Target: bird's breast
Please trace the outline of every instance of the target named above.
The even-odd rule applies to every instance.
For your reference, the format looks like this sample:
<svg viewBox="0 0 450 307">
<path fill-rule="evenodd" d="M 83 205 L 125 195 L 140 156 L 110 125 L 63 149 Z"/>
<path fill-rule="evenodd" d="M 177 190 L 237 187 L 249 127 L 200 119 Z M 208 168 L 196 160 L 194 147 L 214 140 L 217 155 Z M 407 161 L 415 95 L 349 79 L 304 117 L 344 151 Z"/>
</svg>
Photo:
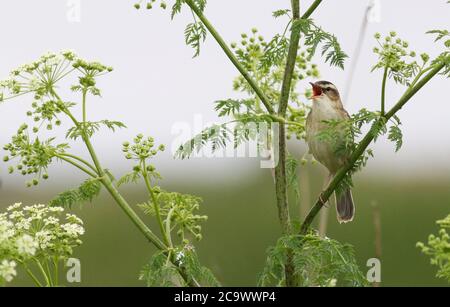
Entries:
<svg viewBox="0 0 450 307">
<path fill-rule="evenodd" d="M 343 161 L 342 157 L 335 156 L 335 145 L 339 143 L 339 140 L 335 140 L 331 143 L 319 139 L 317 135 L 324 131 L 329 129 L 329 126 L 326 121 L 345 119 L 341 111 L 329 104 L 315 102 L 309 115 L 308 116 L 306 128 L 306 140 L 308 144 L 310 152 L 314 157 L 318 161 L 329 169 L 332 173 L 342 165 Z"/>
</svg>

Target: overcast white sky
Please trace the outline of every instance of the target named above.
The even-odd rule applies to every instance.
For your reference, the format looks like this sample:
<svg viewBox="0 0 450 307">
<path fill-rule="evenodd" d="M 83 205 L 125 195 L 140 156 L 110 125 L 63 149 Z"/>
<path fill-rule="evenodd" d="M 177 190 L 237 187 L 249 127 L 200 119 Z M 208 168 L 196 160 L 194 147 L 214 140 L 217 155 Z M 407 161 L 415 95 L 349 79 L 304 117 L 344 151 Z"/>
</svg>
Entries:
<svg viewBox="0 0 450 307">
<path fill-rule="evenodd" d="M 139 132 L 153 135 L 159 141 L 170 145 L 175 136 L 170 134 L 173 123 L 183 121 L 193 124 L 194 114 L 201 114 L 205 122 L 218 120 L 212 107 L 215 100 L 233 96 L 231 81 L 238 74 L 210 36 L 205 44 L 200 58 L 192 59 L 192 50 L 184 45 L 183 30 L 191 16 L 186 11 L 171 23 L 168 12 L 159 9 L 135 11 L 132 0 L 81 0 L 81 22 L 71 22 L 68 16 L 70 4 L 78 1 L 52 0 L 1 0 L 0 5 L 0 26 L 2 30 L 0 56 L 0 78 L 4 78 L 12 68 L 32 60 L 48 50 L 74 49 L 81 57 L 98 60 L 114 67 L 115 71 L 102 79 L 103 98 L 89 106 L 96 118 L 107 118 L 120 120 L 128 124 L 129 129 L 112 135 L 108 133 L 100 134 L 95 142 L 109 163 L 121 160 L 120 143 Z M 450 153 L 450 101 L 444 91 L 450 85 L 448 80 L 437 78 L 422 91 L 400 114 L 404 124 L 405 146 L 399 154 L 393 154 L 392 145 L 384 141 L 376 146 L 377 155 L 370 169 L 387 169 L 391 171 L 427 169 L 434 173 L 448 173 L 450 169 L 449 157 Z M 431 37 L 424 34 L 427 30 L 435 28 L 449 29 L 450 7 L 444 0 L 413 1 L 409 0 L 381 1 L 381 22 L 369 25 L 354 83 L 347 106 L 350 114 L 361 108 L 376 109 L 379 101 L 380 73 L 368 73 L 375 60 L 372 50 L 374 43 L 372 37 L 375 32 L 386 33 L 394 29 L 419 52 L 426 51 L 435 56 L 439 51 Z M 209 0 L 206 14 L 228 42 L 238 40 L 241 32 L 257 26 L 264 36 L 268 37 L 283 30 L 286 22 L 271 18 L 271 11 L 288 7 L 290 0 Z M 345 51 L 352 56 L 366 6 L 370 0 L 325 0 L 314 15 L 318 24 L 337 35 Z M 29 99 L 0 105 L 0 144 L 6 143 L 23 119 Z M 167 171 L 175 171 L 185 166 L 184 171 L 202 166 L 225 170 L 231 173 L 241 168 L 241 164 L 224 160 L 165 163 L 171 160 L 168 153 L 161 161 Z M 331 81 L 344 91 L 347 73 L 320 63 L 323 78 Z M 399 88 L 389 86 L 388 101 L 393 104 L 400 94 Z M 306 7 L 313 1 L 302 1 L 302 8 Z M 308 79 L 300 85 L 306 88 Z"/>
</svg>

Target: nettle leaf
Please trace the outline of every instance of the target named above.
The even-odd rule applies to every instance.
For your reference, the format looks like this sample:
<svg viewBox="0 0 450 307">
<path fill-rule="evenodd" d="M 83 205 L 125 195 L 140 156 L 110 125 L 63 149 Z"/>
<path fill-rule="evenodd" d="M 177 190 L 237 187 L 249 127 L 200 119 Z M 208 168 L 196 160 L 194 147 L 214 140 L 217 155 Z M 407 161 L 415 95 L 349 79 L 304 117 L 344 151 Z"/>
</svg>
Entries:
<svg viewBox="0 0 450 307">
<path fill-rule="evenodd" d="M 68 208 L 72 208 L 73 205 L 80 204 L 87 202 L 92 202 L 92 200 L 100 194 L 101 188 L 101 182 L 97 179 L 88 179 L 81 184 L 78 188 L 66 191 L 61 193 L 55 198 L 49 202 L 49 206 L 58 206 Z"/>
<path fill-rule="evenodd" d="M 201 43 L 205 41 L 207 35 L 207 31 L 205 27 L 202 22 L 196 21 L 197 22 L 190 23 L 187 25 L 184 33 L 185 35 L 185 40 L 186 44 L 192 47 L 195 51 L 194 57 L 196 57 L 200 55 L 200 47 Z"/>
</svg>

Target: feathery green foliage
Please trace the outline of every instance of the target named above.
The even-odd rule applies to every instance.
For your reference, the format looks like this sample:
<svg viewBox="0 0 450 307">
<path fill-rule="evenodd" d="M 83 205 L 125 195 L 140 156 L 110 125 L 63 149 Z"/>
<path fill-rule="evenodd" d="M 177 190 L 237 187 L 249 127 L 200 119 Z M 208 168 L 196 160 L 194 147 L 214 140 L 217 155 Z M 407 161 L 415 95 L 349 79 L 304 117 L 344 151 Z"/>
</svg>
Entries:
<svg viewBox="0 0 450 307">
<path fill-rule="evenodd" d="M 336 154 L 347 156 L 353 152 L 358 148 L 359 144 L 358 140 L 362 137 L 362 128 L 369 126 L 375 142 L 379 137 L 387 134 L 387 138 L 394 143 L 396 152 L 400 150 L 403 144 L 403 134 L 401 130 L 401 122 L 398 116 L 394 114 L 388 121 L 384 117 L 384 104 L 382 104 L 382 112 L 375 112 L 364 109 L 353 115 L 350 120 L 339 120 L 327 121 L 329 128 L 317 135 L 318 138 L 333 145 Z M 408 86 L 410 88 L 417 84 L 423 75 L 432 69 L 436 65 L 437 61 L 430 61 L 430 57 L 424 53 L 420 55 L 421 60 L 421 64 L 414 60 L 408 60 L 416 58 L 416 52 L 407 50 L 409 43 L 397 37 L 397 33 L 392 31 L 383 40 L 380 33 L 374 34 L 379 46 L 374 48 L 374 53 L 378 55 L 379 60 L 372 70 L 373 71 L 380 69 L 385 70 L 386 76 L 393 79 L 397 83 Z M 351 176 L 365 167 L 370 157 L 374 157 L 372 149 L 366 149 L 351 166 L 350 170 L 337 187 L 337 191 L 343 191 L 352 184 Z M 382 81 L 385 85 L 387 78 Z M 382 94 L 384 100 L 384 91 Z"/>
<path fill-rule="evenodd" d="M 201 45 L 205 40 L 207 35 L 207 31 L 203 23 L 196 18 L 194 13 L 192 14 L 193 18 L 193 22 L 189 23 L 186 27 L 184 32 L 186 45 L 187 45 L 193 48 L 195 52 L 194 57 L 200 56 L 200 49 Z M 171 17 L 173 20 L 175 16 L 181 13 L 183 5 L 189 2 L 196 6 L 200 11 L 204 11 L 206 6 L 207 2 L 206 0 L 175 0 L 171 10 Z M 135 8 L 139 10 L 142 6 L 142 3 L 146 3 L 146 9 L 152 9 L 154 4 L 156 0 L 141 0 L 135 4 Z M 166 2 L 161 0 L 160 2 L 160 6 L 163 10 L 167 8 Z"/>
<path fill-rule="evenodd" d="M 66 138 L 76 140 L 81 137 L 82 137 L 85 132 L 91 138 L 96 132 L 100 130 L 101 126 L 104 126 L 114 132 L 118 129 L 122 128 L 126 128 L 126 125 L 118 121 L 102 120 L 95 122 L 85 122 L 82 127 L 81 125 L 72 127 L 68 130 L 66 134 Z"/>
<path fill-rule="evenodd" d="M 300 162 L 293 155 L 289 154 L 286 160 L 286 167 L 287 185 L 288 189 L 292 190 L 294 192 L 295 198 L 295 202 L 298 203 L 300 199 L 300 188 L 299 184 L 298 171 L 300 164 Z"/>
<path fill-rule="evenodd" d="M 349 245 L 344 245 L 335 240 L 327 238 L 322 238 L 314 234 L 309 234 L 305 236 L 290 236 L 280 238 L 275 246 L 269 249 L 265 268 L 258 283 L 262 286 L 283 286 L 285 283 L 285 264 L 288 250 L 293 252 L 293 262 L 299 285 L 309 287 L 326 287 L 338 285 L 355 286 L 366 286 L 367 284 L 365 277 L 359 269 L 354 256 L 353 248 Z"/>
<path fill-rule="evenodd" d="M 442 52 L 439 57 L 436 58 L 433 62 L 434 65 L 436 65 L 443 61 L 446 63 L 445 67 L 441 73 L 441 75 L 448 77 L 446 78 L 450 78 L 450 32 L 447 30 L 432 30 L 427 32 L 427 34 L 437 35 L 436 36 L 435 42 L 442 41 L 444 42 L 444 45 L 446 49 L 446 51 Z"/>
<path fill-rule="evenodd" d="M 203 286 L 219 286 L 218 282 L 210 270 L 205 267 L 201 266 L 196 253 L 192 246 L 186 246 L 182 249 L 177 248 L 168 253 L 158 252 L 154 254 L 147 265 L 141 270 L 140 279 L 145 281 L 148 287 L 159 287 L 164 286 L 168 287 L 181 286 L 189 286 L 183 279 L 181 279 L 177 269 L 170 261 L 170 257 L 174 257 L 178 263 L 184 267 L 191 279 L 190 282 Z"/>
<path fill-rule="evenodd" d="M 324 121 L 328 126 L 328 128 L 320 132 L 316 137 L 321 140 L 331 144 L 336 154 L 343 157 L 348 156 L 355 151 L 359 144 L 358 141 L 362 136 L 363 127 L 372 126 L 376 126 L 374 138 L 375 142 L 380 136 L 388 134 L 388 139 L 394 143 L 396 152 L 400 150 L 403 143 L 403 135 L 400 128 L 401 122 L 399 118 L 395 116 L 387 123 L 383 121 L 380 112 L 372 112 L 362 108 L 358 113 L 356 113 L 348 120 L 336 120 Z M 365 151 L 352 166 L 346 177 L 337 189 L 338 191 L 344 191 L 349 187 L 353 186 L 351 178 L 353 174 L 359 171 L 366 166 L 368 161 L 374 154 L 371 149 L 366 149 Z M 390 124 L 389 129 L 387 124 Z"/>
<path fill-rule="evenodd" d="M 204 23 L 198 22 L 200 21 L 196 21 L 192 23 L 189 23 L 186 27 L 184 34 L 185 34 L 185 40 L 186 44 L 190 46 L 195 50 L 194 57 L 196 57 L 200 55 L 200 49 L 201 43 L 205 41 L 207 33 L 207 31 L 203 24 Z"/>
<path fill-rule="evenodd" d="M 148 286 L 154 286 L 187 285 L 202 282 L 210 282 L 215 279 L 210 271 L 200 265 L 189 239 L 191 236 L 196 240 L 201 240 L 202 236 L 200 223 L 207 220 L 207 216 L 198 214 L 200 208 L 201 198 L 192 195 L 166 191 L 160 188 L 157 184 L 161 177 L 154 166 L 150 162 L 158 153 L 166 150 L 164 145 L 156 146 L 153 138 L 139 134 L 130 142 L 124 142 L 122 150 L 127 160 L 135 161 L 131 173 L 127 174 L 118 181 L 118 185 L 136 181 L 140 179 L 144 182 L 148 193 L 148 199 L 137 206 L 146 214 L 155 218 L 159 226 L 160 231 L 167 249 L 156 253 L 150 260 L 141 273 L 141 279 L 146 281 Z M 181 269 L 188 274 L 185 280 L 180 274 Z M 178 237 L 177 241 L 174 233 Z M 203 285 L 212 285 L 208 283 Z"/>
<path fill-rule="evenodd" d="M 144 281 L 148 287 L 171 287 L 182 286 L 183 282 L 181 278 L 178 273 L 177 269 L 171 262 L 169 257 L 162 251 L 159 251 L 152 255 L 152 256 L 148 263 L 143 268 L 140 273 L 139 279 Z"/>
<path fill-rule="evenodd" d="M 322 45 L 321 56 L 325 58 L 325 62 L 329 62 L 330 66 L 336 66 L 344 70 L 344 65 L 345 59 L 349 57 L 342 49 L 335 35 L 333 35 L 325 31 L 320 27 L 314 24 L 313 19 L 299 19 L 294 22 L 292 26 L 292 31 L 296 31 L 302 33 L 304 36 L 304 42 L 307 47 L 308 45 L 308 55 L 311 59 L 315 54 L 319 46 Z"/>
<path fill-rule="evenodd" d="M 118 185 L 143 179 L 150 197 L 146 210 L 153 210 L 161 232 L 162 240 L 151 231 L 128 204 L 117 189 L 114 177 L 108 170 L 103 168 L 91 142 L 92 136 L 103 126 L 113 131 L 119 128 L 126 128 L 125 124 L 118 121 L 104 120 L 93 122 L 87 121 L 87 95 L 100 96 L 100 89 L 96 87 L 97 78 L 112 71 L 111 68 L 97 62 L 88 62 L 78 57 L 72 52 L 63 52 L 59 54 L 46 54 L 37 61 L 14 70 L 9 79 L 0 82 L 0 89 L 3 101 L 27 94 L 33 95 L 32 108 L 27 113 L 34 126 L 30 129 L 30 124 L 22 124 L 10 142 L 2 148 L 9 153 L 2 159 L 6 162 L 16 162 L 14 166 L 9 167 L 10 174 L 18 170 L 22 175 L 35 175 L 33 179 L 26 184 L 30 186 L 37 185 L 40 179 L 48 179 L 47 169 L 56 160 L 70 164 L 89 176 L 78 188 L 65 191 L 49 202 L 49 206 L 71 208 L 73 205 L 90 201 L 100 193 L 103 185 L 117 203 L 145 236 L 164 254 L 175 248 L 171 235 L 171 231 L 178 231 L 181 238 L 180 248 L 185 248 L 189 242 L 188 237 L 192 234 L 198 241 L 201 237 L 201 227 L 199 223 L 207 218 L 194 212 L 199 209 L 200 200 L 194 196 L 163 192 L 157 187 L 152 186 L 154 180 L 160 180 L 160 175 L 148 161 L 159 152 L 164 150 L 164 144 L 155 148 L 153 138 L 145 138 L 140 134 L 135 137 L 132 144 L 127 142 L 123 144 L 123 151 L 127 159 L 137 161 L 131 172 L 120 179 Z M 88 160 L 71 153 L 68 143 L 57 143 L 55 137 L 49 136 L 55 126 L 60 126 L 63 119 L 69 120 L 74 126 L 67 130 L 65 139 L 72 142 L 81 141 L 86 147 L 89 156 Z M 73 92 L 81 94 L 81 103 L 64 101 L 58 94 L 59 84 L 63 80 L 75 82 L 70 88 Z M 189 268 L 177 263 L 175 259 L 168 259 L 175 268 L 185 285 L 194 285 Z M 74 110 L 79 107 L 83 118 L 77 119 Z M 43 124 L 46 128 L 46 135 L 41 130 Z"/>
<path fill-rule="evenodd" d="M 438 271 L 436 277 L 444 279 L 450 283 L 450 236 L 448 232 L 450 228 L 450 215 L 443 219 L 436 222 L 440 226 L 439 234 L 435 235 L 431 234 L 428 238 L 428 243 L 426 244 L 419 242 L 417 243 L 417 247 L 421 249 L 422 253 L 429 256 L 431 265 L 438 267 Z"/>
<path fill-rule="evenodd" d="M 202 239 L 200 222 L 206 221 L 208 217 L 195 213 L 199 210 L 201 199 L 195 196 L 190 195 L 164 191 L 158 187 L 153 187 L 155 198 L 147 202 L 137 205 L 142 209 L 145 214 L 152 216 L 159 214 L 166 229 L 177 234 L 181 238 L 181 243 L 185 244 L 187 243 L 186 239 L 190 234 L 197 240 Z"/>
<path fill-rule="evenodd" d="M 230 143 L 236 148 L 240 145 L 251 140 L 256 140 L 261 131 L 260 127 L 270 127 L 271 123 L 282 121 L 288 123 L 288 137 L 295 136 L 299 139 L 304 138 L 306 115 L 309 109 L 301 100 L 298 91 L 298 82 L 308 77 L 318 78 L 319 74 L 317 66 L 309 61 L 305 52 L 300 52 L 296 62 L 291 95 L 291 101 L 286 119 L 277 118 L 265 112 L 262 107 L 260 99 L 242 76 L 238 76 L 233 83 L 233 89 L 249 97 L 242 99 L 228 99 L 216 101 L 215 109 L 220 117 L 231 116 L 232 120 L 226 123 L 212 125 L 179 147 L 175 157 L 188 158 L 209 144 L 212 152 L 225 148 Z M 283 73 L 289 40 L 283 35 L 276 35 L 271 41 L 267 42 L 264 37 L 258 34 L 258 30 L 254 28 L 248 33 L 241 34 L 241 40 L 239 44 L 233 42 L 231 45 L 236 57 L 247 70 L 251 76 L 264 91 L 276 107 L 280 97 L 280 90 L 283 80 Z M 261 148 L 270 149 L 270 144 L 261 144 Z M 261 137 L 267 141 L 271 140 L 271 135 Z"/>
<path fill-rule="evenodd" d="M 78 188 L 66 191 L 59 194 L 56 198 L 52 199 L 49 203 L 50 206 L 54 206 L 67 208 L 71 208 L 77 204 L 81 204 L 87 202 L 92 202 L 92 200 L 100 194 L 102 185 L 98 179 L 86 179 Z"/>
</svg>

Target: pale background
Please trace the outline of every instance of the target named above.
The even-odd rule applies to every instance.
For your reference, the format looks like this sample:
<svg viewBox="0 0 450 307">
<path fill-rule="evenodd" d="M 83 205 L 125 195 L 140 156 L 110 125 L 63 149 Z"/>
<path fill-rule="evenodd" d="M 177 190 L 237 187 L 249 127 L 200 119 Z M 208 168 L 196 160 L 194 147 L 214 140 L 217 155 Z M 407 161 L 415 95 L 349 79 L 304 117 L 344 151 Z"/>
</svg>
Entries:
<svg viewBox="0 0 450 307">
<path fill-rule="evenodd" d="M 46 0 L 1 0 L 0 5 L 1 46 L 0 51 L 0 79 L 7 77 L 9 71 L 19 65 L 33 60 L 44 52 L 72 49 L 85 58 L 100 61 L 115 68 L 115 72 L 101 79 L 103 98 L 90 102 L 90 113 L 97 119 L 113 119 L 125 122 L 129 128 L 113 135 L 106 131 L 97 134 L 94 141 L 104 165 L 118 175 L 130 169 L 121 154 L 121 143 L 139 133 L 153 135 L 158 143 L 165 143 L 170 148 L 175 137 L 171 132 L 174 124 L 184 122 L 193 125 L 196 114 L 202 116 L 204 123 L 218 120 L 213 109 L 215 100 L 233 97 L 231 82 L 237 72 L 210 36 L 202 47 L 201 57 L 192 60 L 193 50 L 184 45 L 183 29 L 192 17 L 186 10 L 171 23 L 168 10 L 135 11 L 132 0 L 81 0 L 81 22 L 70 22 L 68 5 L 78 1 Z M 382 139 L 374 146 L 376 157 L 363 172 L 356 177 L 354 195 L 357 206 L 357 217 L 351 225 L 339 226 L 333 216 L 330 220 L 329 236 L 354 245 L 362 268 L 368 258 L 374 257 L 371 202 L 379 202 L 382 213 L 383 239 L 383 280 L 389 285 L 421 285 L 440 284 L 433 276 L 435 271 L 415 247 L 417 241 L 426 239 L 430 232 L 436 231 L 434 221 L 447 215 L 450 198 L 450 120 L 450 102 L 447 96 L 448 80 L 437 76 L 399 114 L 404 124 L 404 147 L 395 155 L 393 144 Z M 211 268 L 225 285 L 253 285 L 264 264 L 265 250 L 276 241 L 280 232 L 274 200 L 273 183 L 268 170 L 261 170 L 257 159 L 197 159 L 186 161 L 174 160 L 169 151 L 157 157 L 156 164 L 165 179 L 164 186 L 171 190 L 197 194 L 204 198 L 203 212 L 210 217 L 204 228 L 204 239 L 198 246 L 203 263 Z M 142 285 L 135 277 L 149 256 L 148 245 L 106 194 L 95 204 L 73 209 L 86 221 L 87 233 L 84 244 L 77 255 L 83 260 L 85 285 Z M 381 72 L 368 73 L 376 60 L 372 52 L 375 32 L 387 33 L 395 29 L 418 53 L 426 51 L 435 57 L 441 49 L 425 32 L 431 29 L 449 29 L 450 6 L 443 0 L 418 1 L 404 0 L 381 0 L 381 22 L 369 24 L 347 107 L 351 114 L 362 108 L 377 109 L 379 104 Z M 267 38 L 283 30 L 286 21 L 272 19 L 271 11 L 289 6 L 289 0 L 209 0 L 206 13 L 227 42 L 238 41 L 241 33 L 255 27 Z M 5 163 L 0 163 L 0 208 L 17 201 L 32 202 L 46 202 L 59 192 L 78 184 L 83 177 L 72 168 L 58 164 L 51 168 L 49 181 L 38 188 L 25 189 L 23 176 L 7 175 Z M 368 0 L 325 0 L 313 17 L 326 30 L 336 34 L 345 51 L 352 57 Z M 24 98 L 0 105 L 0 145 L 5 144 L 23 121 L 31 100 Z M 311 204 L 321 188 L 323 176 L 317 165 L 300 171 L 303 203 Z M 348 73 L 322 63 L 318 58 L 323 79 L 331 81 L 344 91 Z M 141 201 L 146 196 L 142 189 L 134 188 L 125 191 L 131 202 Z M 389 106 L 402 94 L 400 88 L 389 85 L 387 94 Z M 292 142 L 289 149 L 300 158 L 305 151 L 304 145 Z M 307 88 L 309 79 L 300 84 L 299 90 Z M 306 8 L 312 1 L 302 1 L 302 9 Z M 74 151 L 81 152 L 82 146 L 75 146 Z M 298 216 L 297 207 L 292 214 Z"/>
<path fill-rule="evenodd" d="M 191 60 L 193 51 L 184 45 L 183 30 L 191 15 L 184 13 L 171 22 L 167 12 L 159 9 L 135 11 L 132 1 L 80 0 L 81 22 L 73 22 L 70 7 L 75 1 L 47 0 L 33 1 L 16 0 L 0 2 L 0 25 L 2 29 L 2 44 L 0 66 L 0 77 L 6 77 L 9 70 L 23 63 L 29 62 L 44 52 L 73 49 L 82 57 L 98 60 L 115 68 L 113 73 L 103 78 L 101 83 L 103 99 L 90 105 L 91 114 L 99 118 L 109 118 L 123 121 L 130 127 L 112 137 L 109 133 L 100 134 L 95 143 L 108 156 L 102 157 L 113 163 L 121 160 L 120 143 L 139 132 L 154 135 L 157 141 L 167 144 L 170 148 L 175 137 L 171 132 L 174 122 L 185 122 L 193 126 L 194 114 L 200 114 L 205 122 L 218 121 L 212 106 L 215 100 L 232 97 L 231 80 L 238 74 L 210 36 L 202 48 L 201 58 Z M 422 174 L 447 175 L 450 169 L 448 158 L 450 154 L 449 122 L 450 101 L 443 93 L 449 81 L 442 78 L 436 78 L 399 114 L 404 124 L 405 144 L 401 152 L 394 155 L 391 143 L 383 141 L 376 145 L 376 159 L 370 162 L 368 171 L 387 172 L 394 175 L 401 171 L 413 174 L 420 170 Z M 422 1 L 397 0 L 393 1 L 381 1 L 381 22 L 369 24 L 365 41 L 349 99 L 346 103 L 350 114 L 362 108 L 375 109 L 379 106 L 380 72 L 370 73 L 370 69 L 376 58 L 371 51 L 375 43 L 373 36 L 374 32 L 388 33 L 393 28 L 419 52 L 426 51 L 435 56 L 442 46 L 433 44 L 433 37 L 423 34 L 431 28 L 447 28 L 449 23 L 449 9 L 444 0 Z M 289 6 L 289 1 L 248 0 L 209 0 L 207 14 L 227 41 L 239 41 L 240 33 L 256 26 L 266 38 L 283 29 L 285 22 L 271 18 L 271 11 Z M 314 17 L 323 28 L 336 34 L 346 52 L 351 56 L 355 46 L 365 9 L 369 1 L 357 0 L 334 1 L 324 2 Z M 1 130 L 0 143 L 4 144 L 23 119 L 29 99 L 22 99 L 23 103 L 17 101 L 3 105 L 0 114 Z M 207 162 L 170 163 L 170 152 L 161 161 L 168 171 L 191 170 L 194 165 L 197 172 L 212 167 L 225 175 L 241 169 L 242 165 L 227 159 L 212 164 Z M 348 73 L 320 64 L 322 78 L 333 81 L 343 92 Z M 394 103 L 401 93 L 400 88 L 389 86 L 387 94 L 389 104 Z M 309 80 L 304 80 L 299 89 L 306 88 Z M 313 1 L 303 1 L 303 8 Z"/>
</svg>

